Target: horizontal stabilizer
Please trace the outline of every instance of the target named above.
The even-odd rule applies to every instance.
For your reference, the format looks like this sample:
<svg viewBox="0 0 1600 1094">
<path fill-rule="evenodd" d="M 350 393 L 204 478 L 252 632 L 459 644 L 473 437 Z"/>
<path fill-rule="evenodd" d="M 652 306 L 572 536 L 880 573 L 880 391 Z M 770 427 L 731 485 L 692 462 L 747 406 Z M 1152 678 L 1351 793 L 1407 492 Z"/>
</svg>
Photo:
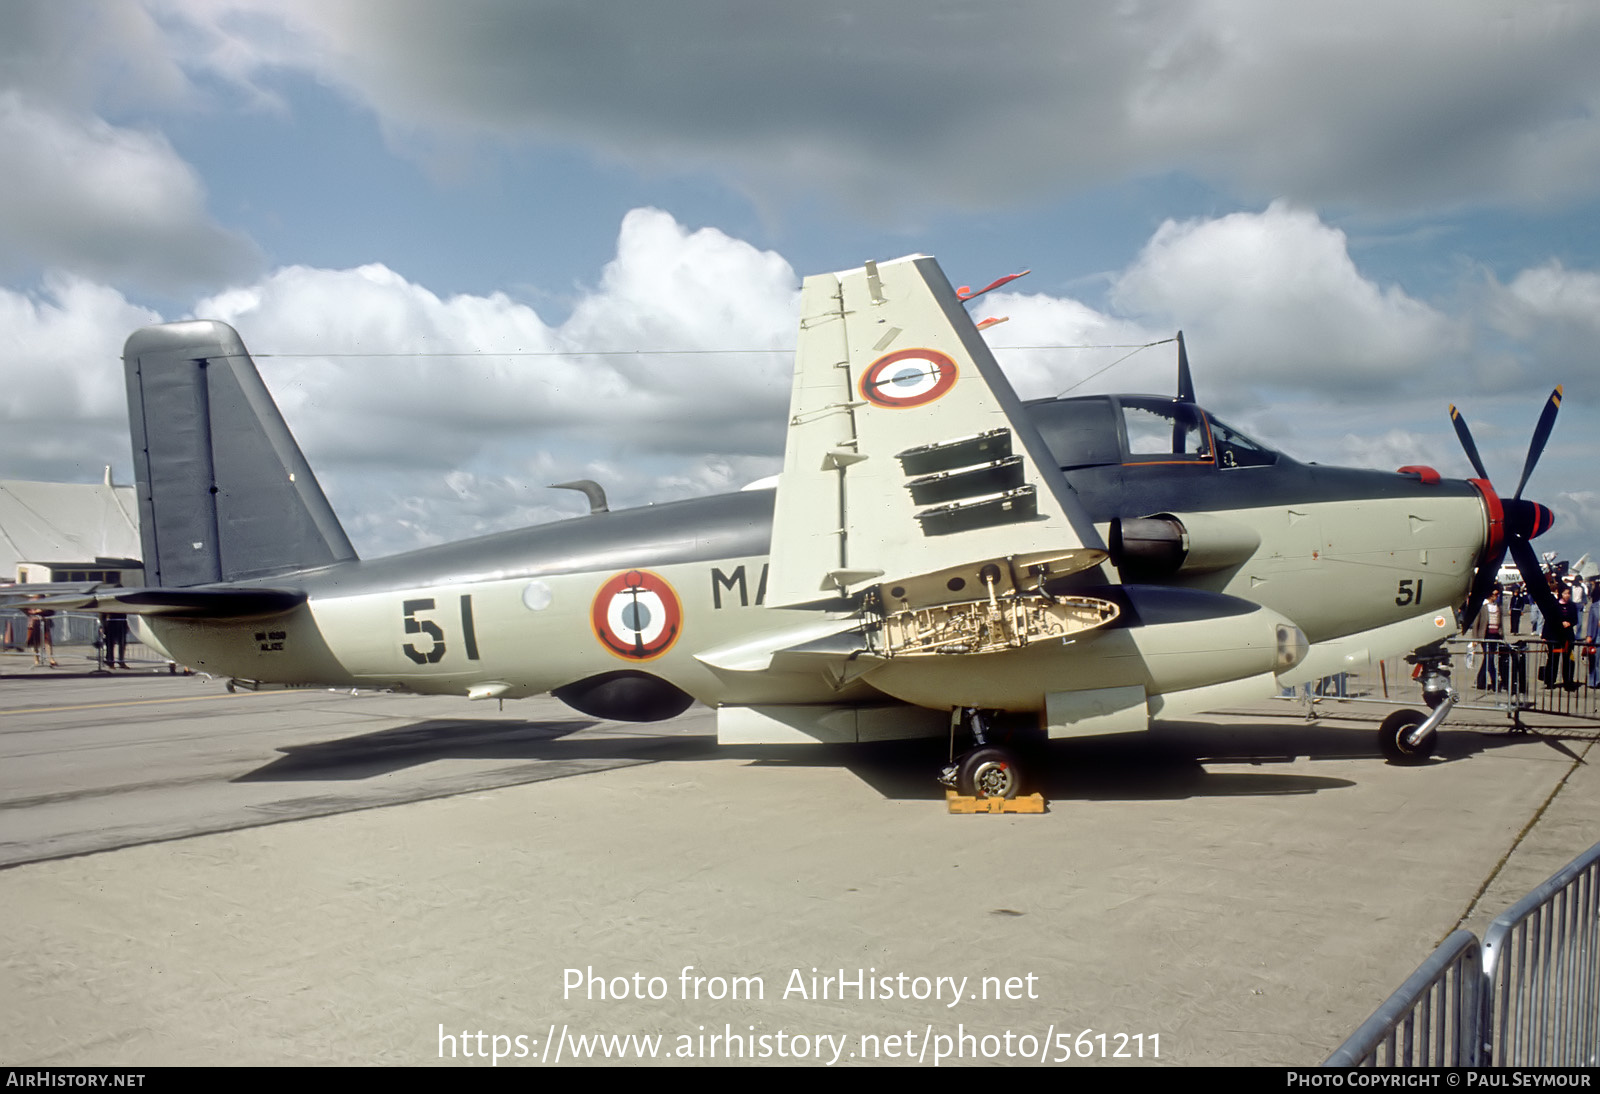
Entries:
<svg viewBox="0 0 1600 1094">
<path fill-rule="evenodd" d="M 27 607 L 47 609 L 211 619 L 243 619 L 279 614 L 297 606 L 307 600 L 307 594 L 296 590 L 265 588 L 206 589 L 200 588 L 108 588 L 77 595 L 58 595 L 28 602 Z"/>
<path fill-rule="evenodd" d="M 103 582 L 95 581 L 77 582 L 26 583 L 20 584 L 0 585 L 0 606 L 24 606 L 18 603 L 36 597 L 53 597 L 91 592 L 100 587 Z"/>
</svg>

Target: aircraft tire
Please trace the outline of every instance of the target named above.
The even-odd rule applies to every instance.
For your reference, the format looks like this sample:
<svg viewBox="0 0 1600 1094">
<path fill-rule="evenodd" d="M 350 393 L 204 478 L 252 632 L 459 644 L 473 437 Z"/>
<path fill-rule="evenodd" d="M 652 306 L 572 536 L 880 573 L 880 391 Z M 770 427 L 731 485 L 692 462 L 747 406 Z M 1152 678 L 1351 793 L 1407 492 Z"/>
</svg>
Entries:
<svg viewBox="0 0 1600 1094">
<path fill-rule="evenodd" d="M 1007 750 L 991 746 L 982 746 L 968 752 L 960 759 L 957 776 L 957 789 L 960 794 L 969 797 L 1015 799 L 1021 790 L 1021 771 L 1014 754 Z"/>
<path fill-rule="evenodd" d="M 1426 715 L 1414 710 L 1401 710 L 1393 713 L 1384 720 L 1378 732 L 1380 749 L 1390 763 L 1398 765 L 1413 765 L 1425 762 L 1432 754 L 1437 734 L 1430 734 L 1427 740 L 1418 745 L 1407 744 L 1406 737 L 1426 719 Z"/>
</svg>

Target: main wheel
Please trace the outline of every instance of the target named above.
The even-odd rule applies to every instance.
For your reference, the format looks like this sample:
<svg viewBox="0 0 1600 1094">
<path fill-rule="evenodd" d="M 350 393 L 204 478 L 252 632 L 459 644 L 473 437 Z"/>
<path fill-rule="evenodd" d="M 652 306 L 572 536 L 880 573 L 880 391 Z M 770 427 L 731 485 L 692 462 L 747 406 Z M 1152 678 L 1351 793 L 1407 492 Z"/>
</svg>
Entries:
<svg viewBox="0 0 1600 1094">
<path fill-rule="evenodd" d="M 1378 731 L 1380 749 L 1391 763 L 1403 765 L 1423 763 L 1433 752 L 1437 734 L 1431 734 L 1423 741 L 1417 744 L 1410 743 L 1408 739 L 1411 733 L 1426 720 L 1426 716 L 1414 710 L 1401 710 L 1393 713 L 1386 718 Z"/>
<path fill-rule="evenodd" d="M 1012 753 L 1004 749 L 984 745 L 967 753 L 960 759 L 957 777 L 957 792 L 969 797 L 1014 799 L 1021 790 L 1021 772 Z"/>
</svg>

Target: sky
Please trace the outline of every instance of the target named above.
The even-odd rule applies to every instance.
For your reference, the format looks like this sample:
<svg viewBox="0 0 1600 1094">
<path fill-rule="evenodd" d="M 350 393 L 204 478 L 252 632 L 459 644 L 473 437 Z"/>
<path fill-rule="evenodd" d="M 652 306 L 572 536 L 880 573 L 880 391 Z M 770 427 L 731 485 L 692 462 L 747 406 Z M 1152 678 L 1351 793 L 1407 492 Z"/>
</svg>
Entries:
<svg viewBox="0 0 1600 1094">
<path fill-rule="evenodd" d="M 120 348 L 136 327 L 198 316 L 238 328 L 362 556 L 583 514 L 584 498 L 546 484 L 593 477 L 620 508 L 736 489 L 779 469 L 801 277 L 910 253 L 934 254 L 957 286 L 1033 270 L 978 304 L 1000 361 L 1022 396 L 1175 390 L 1173 346 L 1129 350 L 1184 330 L 1200 402 L 1220 417 L 1301 460 L 1389 469 L 1426 463 L 1455 478 L 1472 474 L 1446 417 L 1459 404 L 1501 494 L 1515 490 L 1537 414 L 1557 383 L 1566 395 L 1551 443 L 1525 491 L 1558 518 L 1537 546 L 1569 559 L 1600 548 L 1595 415 L 1600 386 L 1600 5 L 1552 0 L 1349 0 L 1310 6 L 1265 0 L 810 1 L 783 5 L 704 0 L 5 0 L 0 5 L 0 478 L 131 482 Z"/>
</svg>

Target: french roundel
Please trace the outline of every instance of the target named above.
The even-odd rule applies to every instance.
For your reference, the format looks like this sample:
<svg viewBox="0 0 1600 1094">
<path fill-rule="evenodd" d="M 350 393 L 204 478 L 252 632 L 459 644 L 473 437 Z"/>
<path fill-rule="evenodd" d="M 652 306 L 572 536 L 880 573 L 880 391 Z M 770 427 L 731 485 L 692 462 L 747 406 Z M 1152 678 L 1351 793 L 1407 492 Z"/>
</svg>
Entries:
<svg viewBox="0 0 1600 1094">
<path fill-rule="evenodd" d="M 677 594 L 665 580 L 650 571 L 632 570 L 612 576 L 599 588 L 592 606 L 591 621 L 596 636 L 605 647 L 617 656 L 636 661 L 650 660 L 663 654 L 673 645 L 681 632 L 682 608 Z"/>
<path fill-rule="evenodd" d="M 930 403 L 946 393 L 956 382 L 958 371 L 955 362 L 945 354 L 932 350 L 919 348 L 898 351 L 879 358 L 863 374 L 859 387 L 862 397 L 871 404 L 886 408 L 910 408 Z"/>
</svg>

